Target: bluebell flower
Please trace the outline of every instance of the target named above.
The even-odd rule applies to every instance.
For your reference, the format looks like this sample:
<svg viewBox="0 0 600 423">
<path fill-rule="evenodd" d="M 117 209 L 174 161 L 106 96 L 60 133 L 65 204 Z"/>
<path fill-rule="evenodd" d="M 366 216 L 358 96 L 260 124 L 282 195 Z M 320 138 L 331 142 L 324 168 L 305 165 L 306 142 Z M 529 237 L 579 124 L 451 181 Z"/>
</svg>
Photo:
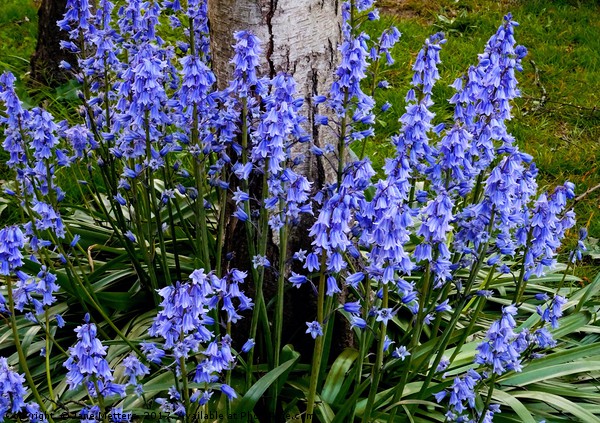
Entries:
<svg viewBox="0 0 600 423">
<path fill-rule="evenodd" d="M 306 250 L 301 249 L 299 250 L 293 254 L 293 259 L 298 261 L 303 262 L 306 260 L 306 256 L 307 252 Z"/>
<path fill-rule="evenodd" d="M 401 346 L 396 348 L 392 354 L 393 357 L 402 360 L 400 361 L 404 361 L 404 359 L 410 355 L 410 353 L 405 346 Z"/>
<path fill-rule="evenodd" d="M 60 314 L 57 314 L 53 317 L 55 317 L 57 324 L 57 325 L 59 328 L 63 328 L 65 326 L 65 322 L 63 318 Z"/>
<path fill-rule="evenodd" d="M 128 378 L 127 385 L 138 386 L 138 378 L 147 375 L 150 371 L 148 367 L 139 361 L 139 359 L 133 355 L 130 355 L 125 358 L 121 364 L 124 368 L 124 375 Z"/>
<path fill-rule="evenodd" d="M 130 230 L 129 230 L 123 234 L 129 239 L 130 242 L 137 243 L 137 238 L 135 234 Z"/>
<path fill-rule="evenodd" d="M 319 322 L 315 321 L 311 322 L 306 322 L 306 324 L 308 328 L 305 333 L 310 334 L 315 340 L 318 336 L 322 336 L 323 334 L 322 328 Z"/>
<path fill-rule="evenodd" d="M 392 341 L 387 334 L 384 337 L 383 347 L 383 351 L 386 352 L 387 352 L 392 345 L 395 344 L 395 341 Z"/>
<path fill-rule="evenodd" d="M 360 303 L 361 302 L 358 301 L 354 302 L 346 302 L 343 306 L 343 310 L 349 313 L 360 313 L 361 307 Z"/>
<path fill-rule="evenodd" d="M 259 255 L 257 255 L 253 257 L 253 264 L 254 268 L 264 267 L 266 268 L 270 267 L 271 264 L 267 257 Z"/>
<path fill-rule="evenodd" d="M 220 389 L 228 398 L 230 400 L 237 398 L 237 395 L 234 389 L 228 385 L 226 384 L 222 384 Z"/>
<path fill-rule="evenodd" d="M 248 339 L 241 348 L 242 352 L 247 353 L 254 347 L 255 343 L 254 339 Z"/>
<path fill-rule="evenodd" d="M 445 312 L 452 311 L 452 307 L 449 304 L 449 300 L 447 299 L 441 303 L 435 306 L 435 311 L 438 312 Z"/>
<path fill-rule="evenodd" d="M 385 326 L 386 325 L 387 325 L 389 320 L 392 319 L 395 313 L 393 309 L 391 308 L 382 308 L 376 311 L 376 321 L 383 322 Z"/>
<path fill-rule="evenodd" d="M 350 321 L 351 327 L 357 327 L 360 329 L 365 329 L 367 325 L 367 322 L 362 318 L 358 316 L 353 315 L 350 317 Z"/>
<path fill-rule="evenodd" d="M 448 358 L 444 356 L 443 356 L 436 368 L 436 372 L 442 372 L 446 370 L 450 364 L 450 362 Z"/>
</svg>

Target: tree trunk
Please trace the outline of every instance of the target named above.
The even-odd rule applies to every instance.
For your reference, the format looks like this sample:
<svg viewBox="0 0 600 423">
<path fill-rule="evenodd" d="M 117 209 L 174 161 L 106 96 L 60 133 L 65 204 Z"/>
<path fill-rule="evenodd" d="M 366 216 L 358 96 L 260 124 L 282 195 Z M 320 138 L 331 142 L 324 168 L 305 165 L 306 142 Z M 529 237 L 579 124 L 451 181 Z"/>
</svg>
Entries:
<svg viewBox="0 0 600 423">
<path fill-rule="evenodd" d="M 38 13 L 38 34 L 36 50 L 31 59 L 31 78 L 35 81 L 48 86 L 55 86 L 65 82 L 69 79 L 69 74 L 65 71 L 59 68 L 60 63 L 63 59 L 74 65 L 76 64 L 74 56 L 60 48 L 60 40 L 68 40 L 68 34 L 59 30 L 56 22 L 62 18 L 66 9 L 67 0 L 42 0 Z"/>
<path fill-rule="evenodd" d="M 314 114 L 312 100 L 313 95 L 327 93 L 333 81 L 333 72 L 338 62 L 337 48 L 341 39 L 341 3 L 337 0 L 217 0 L 209 2 L 208 12 L 210 25 L 213 66 L 219 88 L 225 88 L 234 68 L 230 63 L 233 53 L 233 32 L 240 30 L 250 30 L 262 40 L 264 52 L 261 65 L 263 74 L 272 77 L 278 72 L 283 71 L 293 76 L 296 82 L 298 95 L 305 98 L 304 110 L 308 112 L 309 121 L 306 129 L 312 132 L 313 138 L 316 143 L 323 137 L 313 120 Z M 316 181 L 323 181 L 323 168 L 319 171 L 317 161 L 306 161 L 304 173 Z"/>
<path fill-rule="evenodd" d="M 240 30 L 250 30 L 262 40 L 263 54 L 261 65 L 262 74 L 274 77 L 280 70 L 293 76 L 297 85 L 297 95 L 305 98 L 303 109 L 308 118 L 306 130 L 312 134 L 313 142 L 318 146 L 332 141 L 332 133 L 322 131 L 313 121 L 316 110 L 312 98 L 315 94 L 328 94 L 339 58 L 337 48 L 341 40 L 341 3 L 337 0 L 209 0 L 208 10 L 213 66 L 219 88 L 226 88 L 234 67 L 230 63 L 233 53 L 233 32 Z M 307 285 L 299 290 L 287 291 L 285 310 L 284 343 L 289 342 L 307 358 L 312 354 L 312 343 L 308 341 L 305 322 L 314 320 L 316 307 L 315 295 L 311 287 Z M 302 172 L 312 181 L 315 192 L 320 189 L 326 180 L 333 181 L 335 177 L 335 169 L 328 163 L 308 154 Z M 290 236 L 288 254 L 301 248 L 310 250 L 309 230 L 312 220 L 306 217 Z M 353 341 L 348 325 L 335 324 L 337 328 L 333 348 L 338 351 L 349 345 Z M 243 228 L 231 228 L 225 244 L 226 251 L 235 250 L 239 253 L 239 238 L 245 238 Z M 264 288 L 267 303 L 275 292 L 274 281 L 266 277 Z M 236 253 L 236 265 L 243 267 L 250 259 Z M 308 143 L 298 147 L 308 150 Z"/>
</svg>

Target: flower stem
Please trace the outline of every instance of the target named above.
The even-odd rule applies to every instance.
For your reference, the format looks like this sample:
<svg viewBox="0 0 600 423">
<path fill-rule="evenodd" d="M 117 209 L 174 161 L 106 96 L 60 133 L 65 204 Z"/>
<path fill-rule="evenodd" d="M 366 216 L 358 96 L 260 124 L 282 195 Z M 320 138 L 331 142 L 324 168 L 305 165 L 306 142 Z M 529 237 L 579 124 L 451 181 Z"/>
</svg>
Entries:
<svg viewBox="0 0 600 423">
<path fill-rule="evenodd" d="M 50 333 L 49 320 L 49 316 L 48 307 L 45 310 L 45 320 L 46 342 L 45 364 L 46 370 L 46 377 L 48 386 L 49 396 L 52 401 L 54 400 L 54 394 L 52 385 L 52 381 L 50 371 Z M 51 411 L 52 403 L 48 410 Z"/>
<path fill-rule="evenodd" d="M 288 237 L 288 233 L 287 226 L 283 226 L 280 230 L 279 263 L 279 272 L 277 284 L 277 289 L 274 320 L 275 321 L 274 346 L 274 354 L 273 367 L 275 368 L 279 366 L 280 362 L 280 354 L 282 339 L 283 319 L 284 297 L 285 280 Z M 275 387 L 273 397 L 273 404 L 276 405 L 278 393 L 280 388 L 279 383 L 275 383 Z"/>
<path fill-rule="evenodd" d="M 179 363 L 181 374 L 183 395 L 185 408 L 186 412 L 184 422 L 186 423 L 189 421 L 190 403 L 189 391 L 188 387 L 187 372 L 186 365 L 184 357 L 179 357 Z"/>
<path fill-rule="evenodd" d="M 307 399 L 307 407 L 306 412 L 307 416 L 312 416 L 314 413 L 315 400 L 321 364 L 323 345 L 323 336 L 316 336 L 313 357 L 309 391 Z M 317 309 L 317 322 L 322 325 L 323 323 L 324 309 L 324 301 L 326 285 L 326 275 L 325 268 L 327 253 L 323 251 L 321 260 L 318 292 Z"/>
<path fill-rule="evenodd" d="M 14 341 L 17 351 L 21 367 L 25 374 L 26 379 L 31 390 L 36 400 L 42 411 L 47 417 L 49 423 L 53 423 L 53 420 L 46 407 L 39 393 L 27 364 L 27 360 L 24 353 L 19 337 L 15 315 L 14 299 L 12 289 L 10 276 L 6 276 L 5 281 L 6 281 L 7 289 L 8 303 L 10 315 L 10 319 Z"/>
<path fill-rule="evenodd" d="M 363 422 L 367 423 L 370 422 L 370 418 L 378 388 L 381 376 L 381 372 L 383 363 L 384 347 L 386 332 L 386 325 L 385 321 L 381 321 L 380 326 L 379 341 L 376 359 L 373 372 L 372 382 L 364 414 L 363 415 Z M 384 283 L 383 288 L 382 308 L 387 308 L 389 300 L 389 285 Z"/>
</svg>

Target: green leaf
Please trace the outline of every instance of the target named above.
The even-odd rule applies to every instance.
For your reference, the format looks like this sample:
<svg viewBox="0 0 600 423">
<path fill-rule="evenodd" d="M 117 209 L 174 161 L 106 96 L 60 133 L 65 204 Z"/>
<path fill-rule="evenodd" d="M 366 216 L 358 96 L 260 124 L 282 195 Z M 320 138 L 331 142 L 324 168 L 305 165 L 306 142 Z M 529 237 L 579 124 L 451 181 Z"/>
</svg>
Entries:
<svg viewBox="0 0 600 423">
<path fill-rule="evenodd" d="M 495 390 L 492 395 L 493 399 L 508 406 L 513 409 L 520 418 L 523 423 L 536 423 L 536 421 L 523 403 L 509 393 L 505 392 L 501 390 Z"/>
<path fill-rule="evenodd" d="M 522 372 L 513 374 L 507 377 L 502 380 L 502 385 L 515 386 L 525 386 L 530 384 L 563 376 L 592 371 L 600 371 L 600 361 L 579 361 L 577 362 L 571 362 L 553 366 L 549 366 L 539 367 L 532 370 L 525 368 Z"/>
<path fill-rule="evenodd" d="M 264 376 L 259 379 L 248 391 L 244 396 L 236 405 L 234 412 L 237 412 L 239 416 L 242 411 L 247 413 L 253 410 L 257 402 L 272 384 L 279 379 L 279 377 L 292 368 L 298 360 L 300 356 L 298 353 L 296 357 L 289 360 L 272 370 Z"/>
<path fill-rule="evenodd" d="M 578 418 L 580 421 L 588 423 L 600 423 L 600 418 L 599 418 L 585 409 L 581 406 L 560 396 L 543 392 L 527 391 L 513 394 L 515 397 L 532 399 L 545 402 L 554 408 L 558 408 L 563 412 L 569 413 Z"/>
<path fill-rule="evenodd" d="M 523 372 L 527 372 L 560 364 L 575 361 L 587 357 L 600 356 L 600 344 L 596 343 L 594 344 L 586 345 L 570 348 L 567 350 L 550 354 L 534 361 L 524 368 Z"/>
<path fill-rule="evenodd" d="M 345 349 L 338 357 L 333 364 L 326 379 L 321 395 L 321 399 L 327 403 L 332 404 L 336 402 L 336 399 L 344 383 L 345 376 L 351 367 L 353 362 L 356 360 L 359 354 L 357 350 L 353 349 Z"/>
<path fill-rule="evenodd" d="M 127 311 L 146 303 L 147 304 L 149 300 L 149 296 L 144 295 L 141 291 L 139 293 L 133 296 L 127 292 L 98 292 L 96 295 L 101 304 L 112 309 L 120 311 Z"/>
<path fill-rule="evenodd" d="M 590 313 L 586 311 L 575 313 L 562 318 L 561 320 L 560 327 L 550 331 L 555 339 L 559 339 L 569 334 L 577 331 L 581 328 L 591 322 L 592 317 Z"/>
<path fill-rule="evenodd" d="M 583 288 L 578 290 L 571 296 L 570 300 L 579 302 L 575 310 L 579 311 L 587 301 L 595 295 L 600 291 L 600 272 L 594 279 L 591 284 Z"/>
</svg>

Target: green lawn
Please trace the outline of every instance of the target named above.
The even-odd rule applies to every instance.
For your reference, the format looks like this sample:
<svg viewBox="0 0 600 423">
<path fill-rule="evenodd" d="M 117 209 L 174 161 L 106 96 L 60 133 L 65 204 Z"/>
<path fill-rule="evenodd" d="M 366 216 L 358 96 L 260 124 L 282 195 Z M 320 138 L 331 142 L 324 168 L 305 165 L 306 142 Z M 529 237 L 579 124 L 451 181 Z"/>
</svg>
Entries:
<svg viewBox="0 0 600 423">
<path fill-rule="evenodd" d="M 8 70 L 12 71 L 21 76 L 28 71 L 28 65 L 29 59 L 35 48 L 37 31 L 37 8 L 35 4 L 32 0 L 2 0 L 0 7 L 0 71 Z"/>
<path fill-rule="evenodd" d="M 29 70 L 29 59 L 34 51 L 36 42 L 37 30 L 37 9 L 33 1 L 29 0 L 0 0 L 0 73 L 9 70 L 19 77 L 19 84 L 21 91 L 25 91 L 24 87 L 21 82 Z M 7 155 L 0 148 L 0 180 L 4 179 L 7 174 L 7 170 L 4 164 L 7 159 Z"/>
</svg>

